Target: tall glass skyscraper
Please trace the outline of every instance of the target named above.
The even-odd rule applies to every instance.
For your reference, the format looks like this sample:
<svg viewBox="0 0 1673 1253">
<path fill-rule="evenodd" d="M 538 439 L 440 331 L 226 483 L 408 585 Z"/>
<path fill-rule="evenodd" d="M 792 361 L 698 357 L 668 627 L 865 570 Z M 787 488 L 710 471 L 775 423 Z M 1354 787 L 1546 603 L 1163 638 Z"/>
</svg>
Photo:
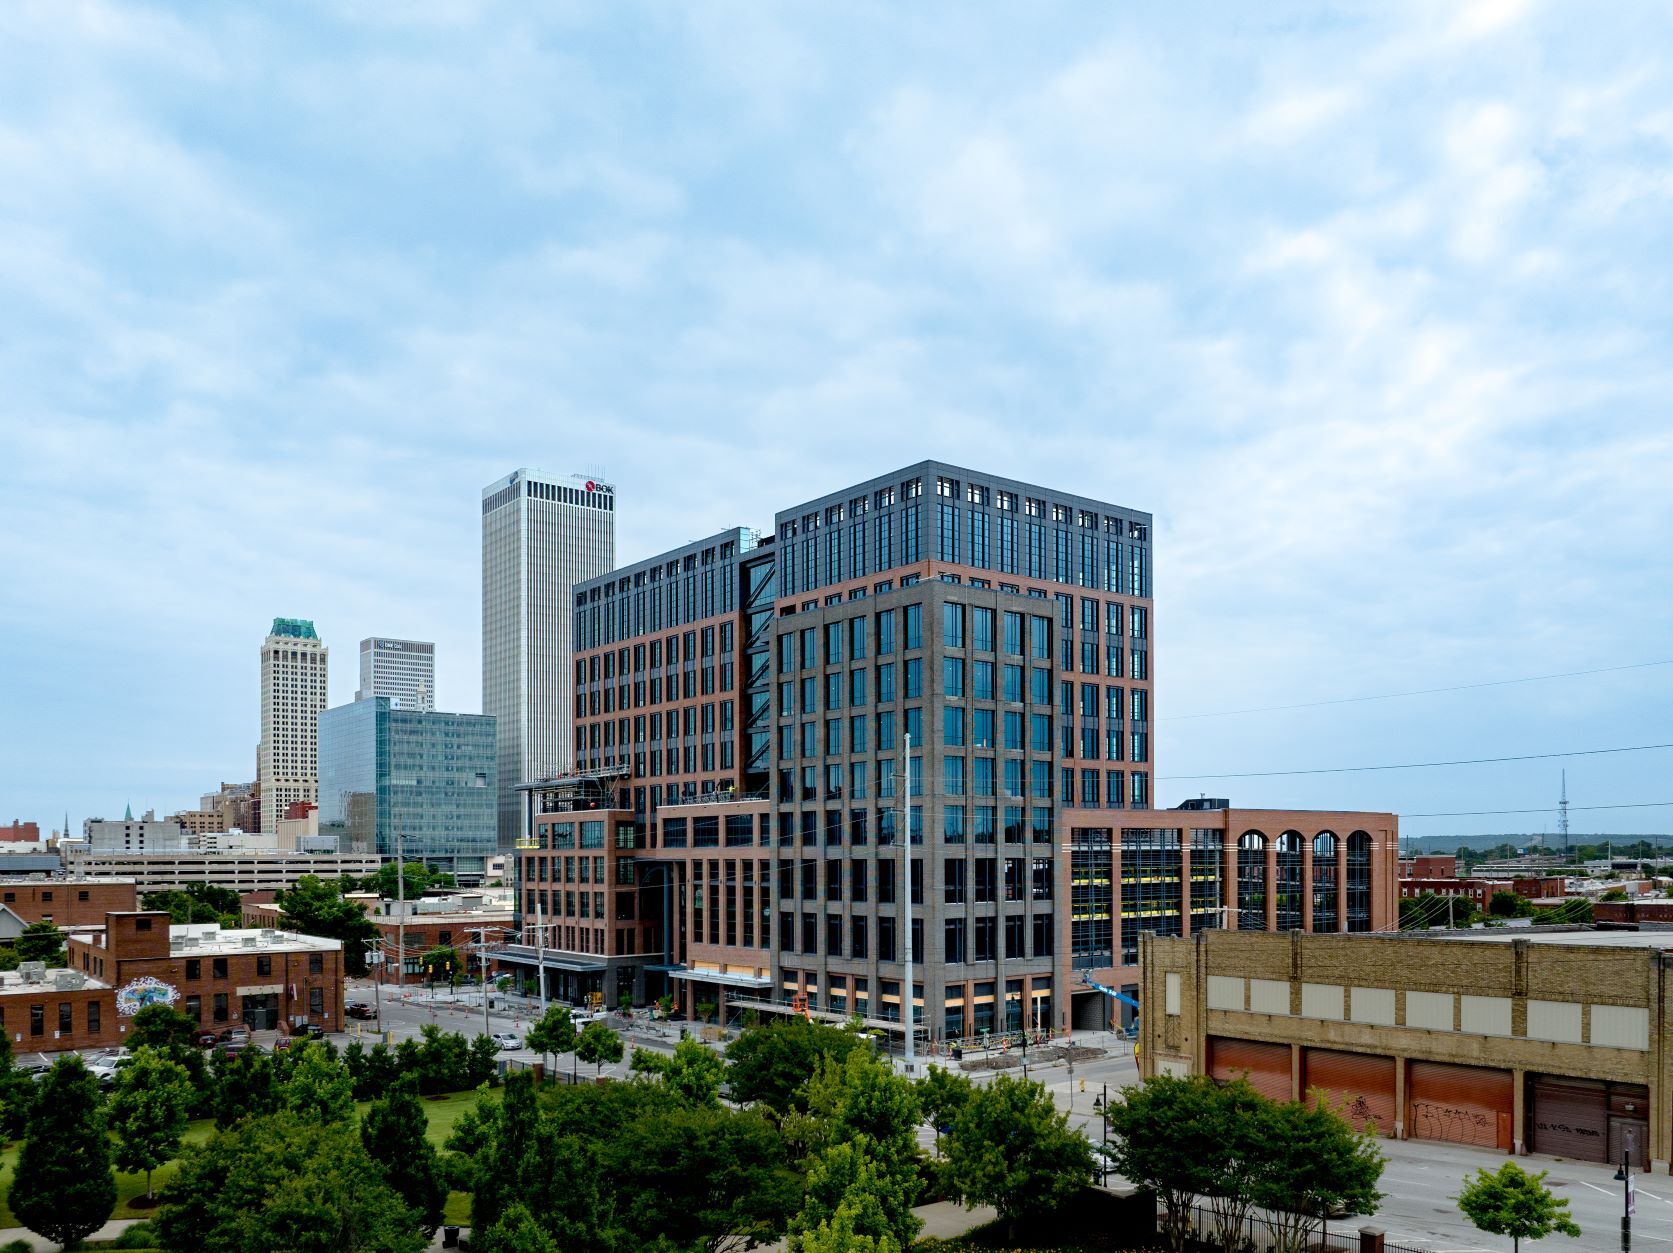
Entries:
<svg viewBox="0 0 1673 1253">
<path fill-rule="evenodd" d="M 517 785 L 571 768 L 573 761 L 572 593 L 575 584 L 610 571 L 615 565 L 615 503 L 613 486 L 580 476 L 553 477 L 525 467 L 495 482 L 482 491 L 482 614 L 483 712 L 496 718 L 498 738 L 496 783 L 498 847 L 509 850 L 523 832 L 522 807 Z"/>
<path fill-rule="evenodd" d="M 482 715 L 395 709 L 388 698 L 371 698 L 326 710 L 319 715 L 319 825 L 321 834 L 336 834 L 341 851 L 373 852 L 389 858 L 397 854 L 397 834 L 402 857 L 456 874 L 464 882 L 482 882 L 486 859 L 497 851 L 493 778 L 496 770 L 494 718 Z"/>
</svg>

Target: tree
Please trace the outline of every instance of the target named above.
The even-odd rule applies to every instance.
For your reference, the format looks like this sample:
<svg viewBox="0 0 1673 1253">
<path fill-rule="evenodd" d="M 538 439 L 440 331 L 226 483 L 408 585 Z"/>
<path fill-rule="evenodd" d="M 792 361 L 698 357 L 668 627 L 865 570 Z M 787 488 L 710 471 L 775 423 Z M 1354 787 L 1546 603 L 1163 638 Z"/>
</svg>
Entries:
<svg viewBox="0 0 1673 1253">
<path fill-rule="evenodd" d="M 821 1221 L 816 1228 L 798 1237 L 793 1237 L 792 1248 L 802 1253 L 898 1253 L 900 1247 L 890 1236 L 867 1234 L 859 1230 L 861 1219 L 857 1209 L 845 1201 L 837 1210 L 829 1221 Z"/>
<path fill-rule="evenodd" d="M 1487 913 L 1494 917 L 1506 918 L 1511 917 L 1531 917 L 1534 911 L 1531 904 L 1524 898 L 1512 891 L 1500 890 L 1493 893 L 1488 902 Z"/>
<path fill-rule="evenodd" d="M 1190 1213 L 1198 1195 L 1212 1192 L 1215 1180 L 1210 1164 L 1218 1150 L 1219 1122 L 1219 1087 L 1210 1077 L 1157 1075 L 1124 1091 L 1124 1102 L 1112 1102 L 1107 1113 L 1110 1138 L 1103 1150 L 1113 1169 L 1131 1183 L 1155 1194 L 1166 1210 L 1169 1247 L 1177 1251 L 1185 1249 L 1190 1235 Z"/>
<path fill-rule="evenodd" d="M 109 1141 L 97 1083 L 76 1054 L 59 1058 L 41 1084 L 39 1095 L 28 1122 L 27 1138 L 20 1153 L 9 1196 L 10 1207 L 22 1226 L 69 1248 L 110 1220 L 117 1198 L 116 1182 L 111 1169 Z"/>
<path fill-rule="evenodd" d="M 821 1239 L 831 1239 L 839 1229 L 851 1240 L 858 1238 L 872 1241 L 872 1245 L 856 1244 L 852 1247 L 909 1248 L 900 1242 L 904 1229 L 914 1236 L 921 1224 L 911 1213 L 916 1191 L 915 1177 L 902 1178 L 879 1172 L 878 1165 L 866 1153 L 863 1141 L 834 1144 L 811 1160 L 802 1207 L 789 1224 L 791 1250 L 819 1248 Z"/>
<path fill-rule="evenodd" d="M 174 924 L 214 923 L 223 927 L 238 927 L 241 921 L 241 898 L 237 892 L 221 886 L 205 884 L 189 884 L 182 888 L 143 893 L 140 906 L 145 910 L 168 912 Z"/>
<path fill-rule="evenodd" d="M 1505 1162 L 1495 1172 L 1479 1167 L 1475 1176 L 1464 1185 L 1458 1198 L 1459 1208 L 1479 1230 L 1493 1234 L 1511 1236 L 1514 1250 L 1519 1253 L 1521 1239 L 1539 1240 L 1554 1232 L 1578 1238 L 1582 1231 L 1569 1215 L 1567 1200 L 1558 1198 L 1543 1184 L 1548 1172 L 1527 1173 L 1514 1162 Z"/>
<path fill-rule="evenodd" d="M 62 966 L 64 962 L 65 944 L 64 933 L 52 922 L 43 921 L 28 924 L 15 941 L 14 946 L 20 961 L 39 961 L 51 966 Z"/>
<path fill-rule="evenodd" d="M 560 1248 L 533 1217 L 525 1206 L 519 1203 L 511 1206 L 492 1227 L 479 1236 L 472 1236 L 471 1245 L 474 1253 L 561 1253 Z"/>
<path fill-rule="evenodd" d="M 328 883 L 314 875 L 302 875 L 293 888 L 276 894 L 275 899 L 281 909 L 280 926 L 302 933 L 339 940 L 343 945 L 345 971 L 350 975 L 362 976 L 367 972 L 366 955 L 367 944 L 378 937 L 377 927 L 361 904 L 344 899 L 340 884 Z"/>
<path fill-rule="evenodd" d="M 1466 927 L 1481 919 L 1482 913 L 1466 896 L 1424 892 L 1414 897 L 1399 900 L 1399 925 L 1402 930 L 1418 930 L 1436 927 Z"/>
<path fill-rule="evenodd" d="M 289 1253 L 419 1253 L 428 1243 L 415 1217 L 373 1163 L 352 1123 L 325 1123 L 286 1111 L 266 1117 L 248 1119 L 204 1144 L 188 1148 L 177 1175 L 162 1190 L 163 1207 L 153 1224 L 160 1247 L 172 1253 L 259 1253 L 281 1249 Z"/>
<path fill-rule="evenodd" d="M 542 1054 L 543 1064 L 547 1054 L 561 1054 L 571 1051 L 575 1046 L 577 1034 L 568 1007 L 552 1004 L 541 1018 L 531 1026 L 525 1036 L 526 1045 Z"/>
<path fill-rule="evenodd" d="M 598 1162 L 591 1144 L 577 1137 L 563 1137 L 550 1118 L 541 1116 L 532 1079 L 526 1072 L 508 1076 L 504 1099 L 483 1129 L 486 1141 L 474 1156 L 472 1200 L 472 1229 L 489 1230 L 498 1224 L 516 1202 L 524 1203 L 560 1248 L 584 1247 L 596 1242 L 596 1234 L 604 1222 Z"/>
<path fill-rule="evenodd" d="M 932 1064 L 924 1078 L 918 1081 L 917 1088 L 920 1102 L 924 1114 L 936 1128 L 938 1145 L 941 1128 L 951 1125 L 973 1089 L 972 1081 L 968 1077 Z"/>
<path fill-rule="evenodd" d="M 186 1129 L 193 1096 L 190 1077 L 184 1067 L 151 1048 L 139 1048 L 118 1074 L 108 1109 L 108 1122 L 116 1138 L 115 1164 L 119 1170 L 132 1173 L 145 1171 L 147 1199 L 153 1197 L 152 1174 L 156 1168 L 177 1156 Z"/>
<path fill-rule="evenodd" d="M 216 1126 L 223 1131 L 246 1117 L 270 1115 L 278 1109 L 279 1097 L 272 1060 L 265 1054 L 254 1050 L 242 1050 L 237 1052 L 221 1052 L 216 1055 L 214 1113 Z"/>
<path fill-rule="evenodd" d="M 426 1234 L 432 1234 L 440 1224 L 448 1191 L 434 1147 L 428 1139 L 428 1122 L 423 1108 L 408 1082 L 404 1082 L 368 1108 L 360 1127 L 361 1141 L 370 1159 L 382 1170 L 386 1182 L 418 1217 Z"/>
<path fill-rule="evenodd" d="M 281 1102 L 284 1109 L 304 1118 L 313 1118 L 325 1123 L 351 1122 L 355 1112 L 352 1085 L 345 1067 L 331 1057 L 324 1046 L 318 1043 L 308 1043 L 302 1047 L 282 1091 Z"/>
<path fill-rule="evenodd" d="M 454 876 L 448 873 L 436 872 L 423 863 L 410 861 L 402 864 L 398 877 L 395 862 L 386 863 L 375 873 L 360 882 L 361 890 L 374 891 L 383 899 L 392 900 L 398 897 L 398 878 L 403 882 L 404 900 L 414 900 L 433 888 L 451 888 L 455 886 Z"/>
<path fill-rule="evenodd" d="M 1376 1186 L 1385 1164 L 1372 1133 L 1351 1128 L 1330 1105 L 1315 1095 L 1312 1102 L 1287 1102 L 1270 1105 L 1264 1142 L 1252 1147 L 1258 1152 L 1258 1164 L 1252 1175 L 1250 1193 L 1254 1203 L 1272 1212 L 1277 1253 L 1299 1253 L 1307 1247 L 1313 1220 L 1323 1224 L 1331 1213 L 1373 1213 L 1382 1197 Z"/>
<path fill-rule="evenodd" d="M 679 1041 L 672 1056 L 668 1057 L 646 1049 L 638 1049 L 633 1056 L 632 1070 L 655 1075 L 686 1103 L 712 1108 L 718 1106 L 720 1089 L 726 1078 L 726 1064 L 720 1056 L 699 1041 L 687 1038 Z"/>
<path fill-rule="evenodd" d="M 36 1093 L 36 1082 L 16 1067 L 10 1036 L 0 1029 L 0 1136 L 6 1140 L 19 1139 L 25 1134 L 28 1117 L 34 1105 Z"/>
<path fill-rule="evenodd" d="M 602 1064 L 619 1062 L 625 1053 L 621 1037 L 598 1020 L 587 1024 L 576 1039 L 574 1050 L 576 1060 L 595 1064 L 595 1073 L 601 1073 Z"/>
<path fill-rule="evenodd" d="M 966 1204 L 991 1204 L 1005 1223 L 1008 1236 L 1015 1240 L 1021 1220 L 1047 1216 L 1093 1180 L 1092 1152 L 1085 1138 L 1069 1128 L 1066 1114 L 1058 1111 L 1042 1084 L 1001 1074 L 988 1086 L 974 1089 L 944 1141 L 947 1163 L 945 1181 L 955 1198 Z"/>
<path fill-rule="evenodd" d="M 473 1088 L 492 1083 L 498 1072 L 497 1056 L 499 1047 L 490 1036 L 480 1034 L 470 1038 L 464 1070 L 464 1087 Z"/>
<path fill-rule="evenodd" d="M 192 1047 L 198 1025 L 192 1018 L 169 1005 L 160 1003 L 144 1006 L 134 1017 L 128 1035 L 128 1046 L 136 1050 L 143 1047 L 167 1050 Z"/>
<path fill-rule="evenodd" d="M 798 1105 L 802 1088 L 817 1070 L 822 1056 L 842 1061 L 860 1043 L 856 1033 L 797 1015 L 745 1028 L 726 1050 L 732 1092 L 740 1102 L 762 1101 L 781 1115 Z"/>
</svg>

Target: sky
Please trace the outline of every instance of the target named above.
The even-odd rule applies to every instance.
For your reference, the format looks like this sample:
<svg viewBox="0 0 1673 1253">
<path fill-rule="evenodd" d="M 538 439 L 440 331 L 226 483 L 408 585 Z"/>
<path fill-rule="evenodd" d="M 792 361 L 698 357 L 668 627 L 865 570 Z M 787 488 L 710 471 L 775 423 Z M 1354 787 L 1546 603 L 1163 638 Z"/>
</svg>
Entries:
<svg viewBox="0 0 1673 1253">
<path fill-rule="evenodd" d="M 1672 750 L 1430 769 L 1234 778 L 1230 775 L 1673 744 L 1673 663 L 1673 618 L 1673 289 L 1673 88 L 1665 63 L 1673 9 L 1658 3 L 1179 4 L 986 6 L 303 2 L 274 6 L 16 0 L 0 6 L 0 822 L 174 810 L 255 770 L 260 642 L 274 616 L 311 617 L 331 649 L 333 704 L 353 699 L 358 640 L 373 633 L 436 641 L 440 707 L 480 710 L 480 489 L 518 465 L 606 476 L 617 488 L 623 563 L 930 456 L 1153 512 L 1158 801 L 1224 795 L 1240 805 L 1395 810 L 1407 835 L 1555 831 L 1559 770 L 1567 768 L 1575 832 L 1673 832 L 1673 808 L 1581 809 L 1673 799 Z M 1607 673 L 1298 709 L 1275 707 L 1622 666 Z"/>
</svg>

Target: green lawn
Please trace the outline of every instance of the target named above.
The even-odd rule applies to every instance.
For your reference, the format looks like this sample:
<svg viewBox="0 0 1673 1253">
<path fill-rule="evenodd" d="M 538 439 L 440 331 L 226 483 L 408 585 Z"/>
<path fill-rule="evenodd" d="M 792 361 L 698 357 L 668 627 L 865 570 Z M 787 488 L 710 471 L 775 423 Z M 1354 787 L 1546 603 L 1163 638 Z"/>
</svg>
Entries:
<svg viewBox="0 0 1673 1253">
<path fill-rule="evenodd" d="M 428 1137 L 439 1149 L 460 1117 L 476 1100 L 476 1093 L 472 1091 L 447 1095 L 434 1100 L 424 1098 L 423 1102 L 428 1120 Z M 112 1217 L 118 1219 L 150 1217 L 156 1209 L 134 1209 L 130 1203 L 136 1198 L 143 1199 L 145 1194 L 145 1175 L 117 1173 L 118 1202 Z M 0 1228 L 19 1226 L 8 1205 L 10 1181 L 14 1178 L 20 1144 L 13 1143 L 0 1152 Z M 449 1195 L 444 1221 L 450 1224 L 467 1224 L 469 1217 L 469 1193 L 455 1192 Z M 199 1120 L 190 1124 L 185 1137 L 187 1144 L 206 1141 L 214 1132 L 213 1120 Z M 153 1188 L 159 1191 L 176 1173 L 177 1163 L 169 1162 L 153 1173 Z M 362 1115 L 371 1103 L 361 1102 L 359 1108 Z M 501 1089 L 492 1089 L 493 1096 L 497 1099 Z"/>
</svg>

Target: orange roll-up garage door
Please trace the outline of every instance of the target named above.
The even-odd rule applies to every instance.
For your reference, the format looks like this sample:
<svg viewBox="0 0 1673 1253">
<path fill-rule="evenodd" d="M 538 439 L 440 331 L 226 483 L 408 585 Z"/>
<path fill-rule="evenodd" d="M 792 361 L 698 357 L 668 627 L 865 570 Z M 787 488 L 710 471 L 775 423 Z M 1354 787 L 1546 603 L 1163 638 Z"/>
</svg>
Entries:
<svg viewBox="0 0 1673 1253">
<path fill-rule="evenodd" d="M 1391 1057 L 1311 1048 L 1304 1051 L 1303 1089 L 1308 1092 L 1317 1089 L 1357 1131 L 1369 1125 L 1380 1135 L 1394 1135 L 1396 1103 L 1395 1060 Z"/>
<path fill-rule="evenodd" d="M 1512 1077 L 1508 1071 L 1435 1062 L 1412 1061 L 1409 1072 L 1407 1129 L 1412 1138 L 1452 1142 L 1510 1151 L 1513 1110 Z"/>
<path fill-rule="evenodd" d="M 1217 1081 L 1229 1081 L 1247 1075 L 1247 1079 L 1257 1092 L 1273 1100 L 1288 1101 L 1292 1099 L 1291 1050 L 1289 1045 L 1210 1036 L 1210 1072 Z"/>
</svg>

